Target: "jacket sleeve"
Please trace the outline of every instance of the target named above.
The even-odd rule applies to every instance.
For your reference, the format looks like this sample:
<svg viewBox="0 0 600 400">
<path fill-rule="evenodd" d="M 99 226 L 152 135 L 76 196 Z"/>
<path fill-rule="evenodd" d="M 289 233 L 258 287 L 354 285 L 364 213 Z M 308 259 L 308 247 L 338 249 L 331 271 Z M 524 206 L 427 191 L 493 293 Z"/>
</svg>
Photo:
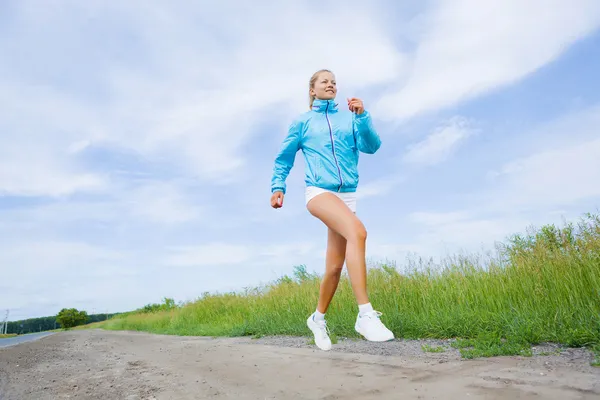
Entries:
<svg viewBox="0 0 600 400">
<path fill-rule="evenodd" d="M 358 115 L 354 114 L 354 129 L 357 140 L 357 144 L 359 151 L 369 154 L 373 154 L 381 147 L 381 140 L 377 132 L 373 126 L 372 119 L 369 113 L 365 110 L 362 114 Z"/>
<path fill-rule="evenodd" d="M 301 123 L 298 121 L 293 121 L 290 125 L 286 136 L 275 159 L 272 178 L 271 181 L 271 192 L 282 191 L 285 195 L 286 191 L 286 184 L 285 182 L 294 163 L 297 151 L 300 149 L 301 143 Z"/>
</svg>

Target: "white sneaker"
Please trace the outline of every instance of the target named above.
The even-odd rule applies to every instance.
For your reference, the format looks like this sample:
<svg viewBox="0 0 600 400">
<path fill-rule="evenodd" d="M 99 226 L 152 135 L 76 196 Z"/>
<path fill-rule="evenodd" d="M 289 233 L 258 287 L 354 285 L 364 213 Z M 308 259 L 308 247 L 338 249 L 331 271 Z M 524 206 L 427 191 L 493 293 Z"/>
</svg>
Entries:
<svg viewBox="0 0 600 400">
<path fill-rule="evenodd" d="M 369 341 L 380 342 L 389 341 L 394 339 L 393 333 L 383 324 L 379 318 L 383 313 L 376 311 L 372 311 L 362 315 L 358 314 L 355 325 L 355 330 Z"/>
<path fill-rule="evenodd" d="M 315 344 L 322 350 L 327 351 L 331 349 L 332 345 L 328 332 L 327 324 L 325 320 L 319 321 L 314 321 L 314 315 L 311 315 L 307 320 L 307 324 L 310 329 L 314 335 Z"/>
</svg>

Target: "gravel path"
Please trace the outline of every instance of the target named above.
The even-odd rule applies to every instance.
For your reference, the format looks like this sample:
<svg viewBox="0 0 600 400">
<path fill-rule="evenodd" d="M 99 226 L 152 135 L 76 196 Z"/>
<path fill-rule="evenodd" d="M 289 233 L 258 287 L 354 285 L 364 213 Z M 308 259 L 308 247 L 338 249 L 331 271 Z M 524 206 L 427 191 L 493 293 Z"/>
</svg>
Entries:
<svg viewBox="0 0 600 400">
<path fill-rule="evenodd" d="M 382 356 L 388 356 L 409 357 L 415 359 L 434 361 L 440 363 L 451 361 L 467 361 L 462 358 L 458 349 L 452 348 L 451 343 L 455 340 L 401 340 L 397 339 L 391 342 L 379 343 L 356 339 L 341 338 L 338 343 L 333 345 L 332 351 L 337 352 L 366 354 Z M 595 357 L 590 351 L 580 348 L 566 348 L 550 343 L 545 343 L 532 348 L 532 353 L 538 360 L 541 355 L 545 361 L 545 365 L 559 364 L 575 368 L 581 371 L 600 370 L 600 368 L 591 368 L 590 364 Z M 315 347 L 309 339 L 300 337 L 273 336 L 248 341 L 251 343 L 284 347 L 314 349 Z M 430 348 L 443 349 L 443 352 L 434 352 L 424 351 L 423 346 Z"/>
<path fill-rule="evenodd" d="M 194 399 L 466 399 L 598 399 L 600 395 L 600 368 L 590 367 L 591 355 L 583 350 L 542 347 L 537 352 L 554 352 L 554 355 L 529 357 L 503 357 L 475 360 L 461 360 L 458 352 L 445 341 L 396 341 L 385 343 L 370 343 L 360 340 L 342 340 L 329 352 L 323 352 L 308 344 L 307 338 L 271 337 L 258 339 L 244 338 L 203 338 L 154 335 L 143 333 L 85 330 L 59 333 L 31 342 L 0 349 L 0 400 L 97 399 L 133 400 Z M 424 353 L 421 348 L 423 344 L 446 347 L 444 353 Z"/>
</svg>

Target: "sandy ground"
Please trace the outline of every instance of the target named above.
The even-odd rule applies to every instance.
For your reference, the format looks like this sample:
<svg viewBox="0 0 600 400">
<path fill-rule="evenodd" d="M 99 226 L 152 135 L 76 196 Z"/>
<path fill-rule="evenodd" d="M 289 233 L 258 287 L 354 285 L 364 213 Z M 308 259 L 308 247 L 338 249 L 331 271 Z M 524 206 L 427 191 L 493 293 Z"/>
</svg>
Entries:
<svg viewBox="0 0 600 400">
<path fill-rule="evenodd" d="M 255 340 L 250 338 L 219 339 L 154 335 L 142 333 L 91 330 L 59 333 L 28 343 L 0 349 L 0 400 L 93 399 L 159 400 L 166 399 L 429 399 L 600 399 L 600 368 L 590 367 L 591 355 L 583 350 L 545 348 L 556 354 L 524 358 L 508 357 L 474 360 L 461 360 L 457 352 L 451 348 L 442 353 L 424 353 L 421 348 L 422 341 L 398 341 L 380 344 L 348 340 L 341 342 L 331 352 L 323 352 L 308 345 L 305 338 L 268 338 Z"/>
</svg>

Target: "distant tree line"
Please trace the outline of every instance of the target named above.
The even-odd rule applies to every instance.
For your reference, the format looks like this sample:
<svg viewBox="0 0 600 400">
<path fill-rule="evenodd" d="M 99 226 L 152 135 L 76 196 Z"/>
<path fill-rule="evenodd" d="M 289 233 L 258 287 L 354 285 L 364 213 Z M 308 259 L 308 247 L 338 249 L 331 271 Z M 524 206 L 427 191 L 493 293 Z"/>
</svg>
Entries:
<svg viewBox="0 0 600 400">
<path fill-rule="evenodd" d="M 63 328 L 57 318 L 57 316 L 48 316 L 46 317 L 41 317 L 9 322 L 7 328 L 7 333 L 23 334 L 46 331 L 56 329 Z M 83 323 L 84 324 L 103 321 L 119 313 L 103 313 L 101 314 L 95 314 L 87 315 Z"/>
<path fill-rule="evenodd" d="M 155 303 L 147 304 L 141 308 L 127 312 L 93 314 L 89 315 L 84 311 L 80 311 L 74 308 L 64 308 L 55 316 L 51 316 L 27 319 L 23 320 L 8 322 L 7 333 L 23 334 L 39 332 L 63 328 L 67 328 L 106 320 L 116 315 L 124 315 L 142 313 L 153 313 L 163 311 L 169 311 L 182 306 L 182 303 L 176 304 L 174 299 L 164 297 L 161 303 Z"/>
</svg>

